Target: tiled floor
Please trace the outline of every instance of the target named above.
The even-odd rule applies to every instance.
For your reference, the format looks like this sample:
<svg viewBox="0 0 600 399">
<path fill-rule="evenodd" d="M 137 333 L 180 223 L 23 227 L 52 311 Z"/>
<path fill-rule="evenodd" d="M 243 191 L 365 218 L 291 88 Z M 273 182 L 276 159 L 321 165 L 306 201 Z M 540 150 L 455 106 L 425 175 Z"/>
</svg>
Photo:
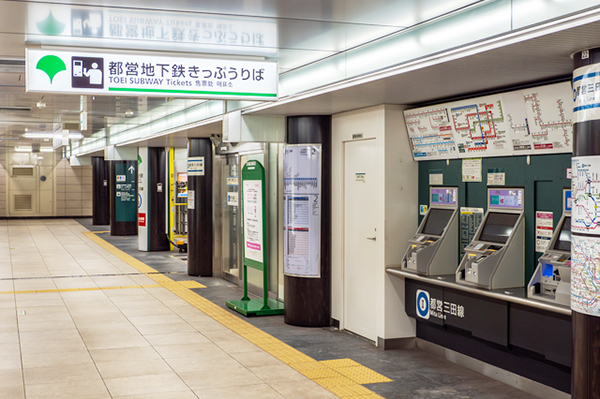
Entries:
<svg viewBox="0 0 600 399">
<path fill-rule="evenodd" d="M 226 299 L 238 299 L 240 293 L 237 287 L 218 278 L 195 279 L 208 287 L 188 291 L 188 300 L 159 284 L 156 275 L 142 273 L 84 235 L 82 224 L 89 227 L 89 220 L 46 219 L 42 220 L 0 220 L 0 309 L 0 399 L 37 398 L 146 398 L 333 398 L 337 396 L 219 322 L 190 303 L 189 297 L 197 297 L 194 292 L 218 305 L 219 320 L 238 320 L 273 336 L 273 340 L 297 349 L 318 366 L 322 360 L 350 358 L 394 380 L 364 386 L 386 398 L 534 398 L 519 391 L 415 349 L 380 351 L 364 340 L 340 331 L 291 327 L 285 324 L 281 316 L 243 319 L 223 306 Z M 137 238 L 100 235 L 175 281 L 191 279 L 185 273 L 186 265 L 176 253 L 142 253 L 135 250 Z M 375 398 L 379 396 L 362 392 L 361 398 Z"/>
</svg>

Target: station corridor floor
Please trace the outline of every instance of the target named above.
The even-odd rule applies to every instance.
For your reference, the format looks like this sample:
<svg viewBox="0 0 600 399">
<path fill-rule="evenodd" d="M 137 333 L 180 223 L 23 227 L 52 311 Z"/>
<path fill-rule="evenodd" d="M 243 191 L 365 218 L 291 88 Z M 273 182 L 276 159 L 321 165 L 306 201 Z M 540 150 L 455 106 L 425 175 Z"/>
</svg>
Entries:
<svg viewBox="0 0 600 399">
<path fill-rule="evenodd" d="M 417 349 L 379 351 L 371 343 L 347 333 L 328 328 L 301 328 L 285 325 L 282 315 L 247 319 L 224 307 L 225 300 L 240 298 L 240 288 L 219 278 L 191 278 L 185 274 L 186 262 L 177 253 L 144 253 L 136 251 L 137 237 L 111 237 L 86 219 L 0 219 L 0 399 L 78 398 L 82 399 L 293 398 L 491 398 L 535 398 L 530 395 Z"/>
</svg>

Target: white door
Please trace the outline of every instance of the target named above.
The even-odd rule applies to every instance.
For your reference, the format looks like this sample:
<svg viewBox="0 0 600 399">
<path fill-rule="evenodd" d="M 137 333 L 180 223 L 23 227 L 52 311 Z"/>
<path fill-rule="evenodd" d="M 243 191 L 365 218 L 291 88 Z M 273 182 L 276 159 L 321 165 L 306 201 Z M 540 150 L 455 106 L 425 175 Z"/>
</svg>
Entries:
<svg viewBox="0 0 600 399">
<path fill-rule="evenodd" d="M 376 271 L 378 255 L 377 250 L 377 240 L 376 223 L 379 194 L 378 180 L 382 177 L 376 175 L 377 154 L 376 149 L 376 139 L 360 141 L 346 142 L 344 154 L 344 328 L 352 332 L 372 340 L 376 340 L 376 312 L 375 305 Z"/>
</svg>

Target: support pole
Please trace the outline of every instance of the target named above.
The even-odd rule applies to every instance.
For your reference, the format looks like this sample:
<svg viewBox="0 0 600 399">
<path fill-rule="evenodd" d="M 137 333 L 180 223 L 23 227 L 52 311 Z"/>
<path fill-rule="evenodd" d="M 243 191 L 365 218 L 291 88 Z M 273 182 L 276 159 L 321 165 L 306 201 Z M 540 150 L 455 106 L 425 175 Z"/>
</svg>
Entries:
<svg viewBox="0 0 600 399">
<path fill-rule="evenodd" d="M 212 159 L 213 155 L 212 142 L 207 137 L 198 139 L 190 139 L 188 149 L 188 275 L 197 276 L 212 277 L 213 265 L 213 182 Z"/>
<path fill-rule="evenodd" d="M 571 299 L 573 331 L 572 392 L 572 399 L 585 399 L 600 398 L 600 318 L 600 307 L 594 304 L 600 300 L 600 288 L 594 288 L 598 278 L 597 265 L 593 267 L 594 271 L 588 277 L 592 284 L 588 285 L 583 276 L 587 267 L 585 263 L 580 261 L 582 251 L 585 259 L 598 259 L 599 253 L 598 246 L 588 245 L 596 240 L 600 243 L 600 233 L 595 228 L 585 232 L 577 228 L 577 207 L 585 206 L 584 202 L 598 199 L 598 193 L 593 193 L 592 184 L 598 184 L 591 181 L 583 182 L 588 179 L 597 180 L 596 178 L 577 175 L 583 165 L 588 165 L 593 176 L 598 176 L 600 172 L 600 78 L 596 76 L 600 71 L 600 48 L 578 52 L 574 54 L 573 92 L 574 100 L 573 149 L 573 183 L 572 192 L 575 197 L 577 186 L 581 183 L 589 184 L 591 194 L 575 198 L 574 213 L 572 224 L 572 248 Z M 600 222 L 591 220 L 595 227 Z"/>
</svg>

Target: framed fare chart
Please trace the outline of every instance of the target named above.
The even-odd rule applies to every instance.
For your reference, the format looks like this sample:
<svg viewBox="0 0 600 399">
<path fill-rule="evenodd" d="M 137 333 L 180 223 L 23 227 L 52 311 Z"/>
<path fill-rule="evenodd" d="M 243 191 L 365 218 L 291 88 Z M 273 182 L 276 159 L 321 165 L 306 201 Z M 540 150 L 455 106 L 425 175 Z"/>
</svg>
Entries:
<svg viewBox="0 0 600 399">
<path fill-rule="evenodd" d="M 285 145 L 283 162 L 284 168 L 283 217 L 284 275 L 303 277 L 320 277 L 320 261 L 321 181 L 321 145 L 303 145 Z"/>
</svg>

